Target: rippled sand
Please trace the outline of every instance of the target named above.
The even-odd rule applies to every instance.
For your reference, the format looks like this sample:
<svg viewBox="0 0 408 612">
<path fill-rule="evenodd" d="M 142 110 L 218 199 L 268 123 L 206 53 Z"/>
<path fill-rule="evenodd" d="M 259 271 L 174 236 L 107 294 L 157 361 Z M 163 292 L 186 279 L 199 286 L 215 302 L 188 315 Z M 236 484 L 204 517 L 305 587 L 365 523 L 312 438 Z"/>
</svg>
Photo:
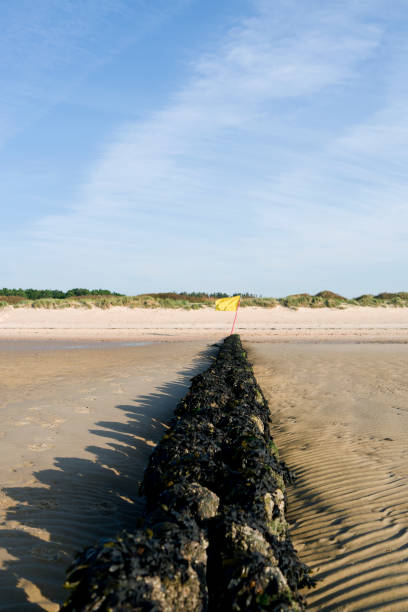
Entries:
<svg viewBox="0 0 408 612">
<path fill-rule="evenodd" d="M 362 611 L 407 612 L 408 603 L 408 345 L 264 344 L 248 343 L 249 357 L 254 362 L 257 379 L 269 399 L 280 455 L 298 475 L 297 484 L 289 490 L 289 517 L 293 539 L 302 559 L 312 567 L 319 582 L 315 590 L 306 595 L 310 611 Z"/>
<path fill-rule="evenodd" d="M 150 453 L 162 435 L 178 401 L 186 392 L 192 375 L 208 367 L 210 351 L 204 341 L 168 344 L 157 343 L 143 346 L 93 345 L 80 349 L 77 344 L 27 343 L 0 344 L 0 445 L 0 610 L 44 610 L 56 612 L 65 596 L 62 588 L 66 568 L 75 553 L 100 537 L 113 535 L 123 527 L 133 527 L 135 517 L 142 509 L 137 490 Z"/>
<path fill-rule="evenodd" d="M 0 455 L 0 610 L 45 610 L 55 612 L 64 596 L 62 586 L 65 570 L 75 552 L 100 537 L 112 535 L 123 527 L 131 526 L 142 505 L 136 490 L 151 451 L 162 434 L 179 398 L 185 394 L 193 374 L 208 367 L 209 355 L 208 340 L 188 342 L 184 341 L 137 346 L 81 341 L 0 343 L 0 439 L 2 451 Z M 295 543 L 303 559 L 313 568 L 319 581 L 317 588 L 307 595 L 311 611 L 408 611 L 408 442 L 408 344 L 330 344 L 326 343 L 246 343 L 258 379 L 270 401 L 276 437 L 282 457 L 298 475 L 297 485 L 289 490 L 289 518 Z"/>
</svg>

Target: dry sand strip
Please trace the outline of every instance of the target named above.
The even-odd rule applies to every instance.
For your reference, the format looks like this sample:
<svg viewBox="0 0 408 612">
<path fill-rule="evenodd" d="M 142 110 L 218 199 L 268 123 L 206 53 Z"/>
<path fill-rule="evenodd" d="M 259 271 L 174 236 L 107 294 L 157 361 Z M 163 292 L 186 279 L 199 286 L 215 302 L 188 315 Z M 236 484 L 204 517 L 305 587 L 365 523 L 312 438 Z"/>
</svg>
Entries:
<svg viewBox="0 0 408 612">
<path fill-rule="evenodd" d="M 0 611 L 57 611 L 66 594 L 63 589 L 66 568 L 77 551 L 103 537 L 111 537 L 123 528 L 132 527 L 142 507 L 137 488 L 152 450 L 162 435 L 179 399 L 185 395 L 192 376 L 208 367 L 213 348 L 202 342 L 135 346 L 96 345 L 92 348 L 80 349 L 59 344 L 0 344 L 0 445 Z"/>
<path fill-rule="evenodd" d="M 73 308 L 58 310 L 8 307 L 0 310 L 0 340 L 14 339 L 59 340 L 71 339 L 82 340 L 123 340 L 172 341 L 222 338 L 230 332 L 234 312 L 218 312 L 208 307 L 198 310 L 170 309 L 149 309 L 114 307 L 106 310 L 81 308 Z M 270 309 L 253 307 L 241 308 L 238 315 L 236 331 L 242 339 L 262 341 L 337 341 L 408 342 L 408 308 L 396 308 L 348 307 L 344 309 L 323 309 L 301 308 L 295 311 L 280 306 Z"/>
<path fill-rule="evenodd" d="M 298 475 L 297 485 L 289 490 L 288 518 L 292 525 L 292 539 L 304 562 L 311 566 L 319 582 L 316 590 L 305 594 L 311 611 L 370 612 L 380 610 L 386 612 L 407 612 L 408 605 L 408 345 L 326 345 L 248 344 L 249 358 L 254 364 L 255 374 L 269 401 L 274 425 L 275 438 L 281 457 Z"/>
</svg>

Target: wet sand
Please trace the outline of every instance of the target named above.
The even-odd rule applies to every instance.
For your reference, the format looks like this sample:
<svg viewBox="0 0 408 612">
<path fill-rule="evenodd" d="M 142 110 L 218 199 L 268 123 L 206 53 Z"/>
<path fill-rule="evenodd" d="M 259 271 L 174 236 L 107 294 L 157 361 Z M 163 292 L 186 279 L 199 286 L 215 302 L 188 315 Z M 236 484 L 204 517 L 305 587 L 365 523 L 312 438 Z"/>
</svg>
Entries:
<svg viewBox="0 0 408 612">
<path fill-rule="evenodd" d="M 210 336 L 189 343 L 184 332 L 179 334 L 180 341 L 137 345 L 92 340 L 80 336 L 74 343 L 69 339 L 0 342 L 0 436 L 2 451 L 0 458 L 0 610 L 56 610 L 64 595 L 61 585 L 72 554 L 102 536 L 109 536 L 132 523 L 142 509 L 137 487 L 151 451 L 163 433 L 179 398 L 185 394 L 193 374 L 206 368 L 213 348 L 209 348 Z M 258 342 L 257 334 L 246 344 L 258 379 L 270 401 L 276 437 L 282 457 L 298 475 L 297 485 L 289 490 L 289 518 L 295 543 L 303 559 L 312 566 L 320 583 L 307 597 L 312 611 L 406 611 L 408 598 L 408 448 L 406 441 L 408 430 L 408 344 L 375 344 L 331 343 L 272 343 Z M 223 338 L 221 333 L 211 335 L 211 341 Z"/>
<path fill-rule="evenodd" d="M 135 517 L 142 509 L 137 490 L 150 453 L 162 435 L 178 401 L 185 393 L 194 374 L 207 368 L 212 351 L 204 340 L 169 344 L 158 343 L 140 346 L 96 344 L 81 349 L 70 343 L 26 343 L 0 344 L 0 443 L 0 610 L 39 610 L 56 611 L 65 596 L 62 587 L 66 569 L 75 552 L 104 536 L 112 536 L 124 527 L 132 527 Z"/>
<path fill-rule="evenodd" d="M 408 366 L 408 345 L 382 344 L 262 344 L 248 343 L 249 357 L 255 366 L 255 374 L 270 403 L 276 440 L 282 458 L 298 475 L 296 486 L 290 488 L 288 517 L 294 542 L 303 560 L 312 567 L 319 582 L 315 590 L 306 594 L 310 611 L 406 612 L 408 608 Z"/>
</svg>

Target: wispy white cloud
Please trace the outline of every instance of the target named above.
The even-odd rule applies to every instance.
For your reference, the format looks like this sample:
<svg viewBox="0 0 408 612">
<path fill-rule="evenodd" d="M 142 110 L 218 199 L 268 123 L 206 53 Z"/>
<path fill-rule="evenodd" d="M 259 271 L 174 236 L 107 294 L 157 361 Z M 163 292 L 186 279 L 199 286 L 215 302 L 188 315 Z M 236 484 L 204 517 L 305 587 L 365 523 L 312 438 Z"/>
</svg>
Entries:
<svg viewBox="0 0 408 612">
<path fill-rule="evenodd" d="M 360 275 L 375 261 L 391 262 L 402 255 L 403 238 L 394 239 L 397 227 L 407 220 L 404 205 L 408 187 L 401 170 L 405 155 L 403 145 L 407 122 L 398 96 L 387 99 L 377 93 L 369 104 L 369 117 L 358 101 L 365 83 L 372 83 L 371 62 L 388 64 L 382 47 L 389 25 L 380 17 L 386 3 L 329 2 L 322 4 L 283 0 L 273 3 L 256 1 L 252 15 L 236 21 L 216 47 L 207 51 L 192 64 L 190 80 L 161 109 L 143 121 L 122 125 L 101 153 L 69 214 L 44 217 L 26 231 L 26 240 L 46 254 L 53 249 L 55 265 L 64 268 L 65 279 L 76 277 L 64 267 L 69 257 L 77 269 L 87 259 L 87 274 L 127 291 L 161 288 L 246 288 L 267 293 L 298 289 L 299 276 L 308 268 L 310 289 L 326 278 L 315 270 L 338 270 L 339 280 L 352 265 Z M 381 258 L 378 244 L 382 240 L 387 254 Z M 392 90 L 391 84 L 379 79 L 379 86 Z M 280 281 L 269 289 L 271 275 Z M 343 107 L 354 103 L 357 109 Z"/>
<path fill-rule="evenodd" d="M 2 25 L 2 35 L 0 39 L 0 82 L 2 86 L 2 94 L 0 98 L 0 147 L 16 134 L 21 132 L 63 100 L 93 72 L 111 61 L 115 56 L 166 19 L 169 13 L 175 12 L 190 0 L 178 0 L 169 4 L 163 0 L 148 5 L 141 0 L 132 1 L 126 0 L 84 0 L 80 2 L 73 0 L 39 0 L 33 3 L 29 0 L 22 0 L 17 3 L 6 3 L 0 9 Z"/>
</svg>

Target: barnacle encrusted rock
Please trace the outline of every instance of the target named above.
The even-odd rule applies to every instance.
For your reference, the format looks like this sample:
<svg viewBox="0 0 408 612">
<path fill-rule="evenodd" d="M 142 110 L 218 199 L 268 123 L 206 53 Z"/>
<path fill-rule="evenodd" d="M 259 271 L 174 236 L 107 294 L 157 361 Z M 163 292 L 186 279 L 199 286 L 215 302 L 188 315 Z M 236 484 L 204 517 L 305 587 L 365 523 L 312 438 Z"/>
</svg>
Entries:
<svg viewBox="0 0 408 612">
<path fill-rule="evenodd" d="M 212 610 L 217 611 L 302 611 L 305 607 L 298 588 L 313 585 L 308 568 L 299 560 L 290 540 L 285 514 L 286 499 L 285 484 L 291 481 L 292 475 L 280 459 L 272 437 L 269 408 L 242 347 L 238 335 L 227 337 L 210 369 L 192 379 L 190 390 L 179 404 L 169 429 L 151 455 L 142 486 L 147 509 L 143 528 L 121 534 L 114 540 L 89 548 L 79 555 L 69 571 L 67 585 L 73 590 L 65 607 L 69 611 L 108 610 L 115 612 L 127 610 L 184 611 Z"/>
<path fill-rule="evenodd" d="M 67 586 L 73 589 L 71 596 L 62 609 L 73 612 L 100 610 L 154 610 L 166 612 L 182 609 L 188 612 L 207 610 L 208 604 L 205 580 L 208 542 L 203 531 L 194 524 L 186 525 L 181 529 L 176 523 L 159 523 L 154 526 L 132 532 L 123 532 L 114 539 L 106 541 L 93 548 L 88 548 L 79 556 L 67 575 Z"/>
</svg>

